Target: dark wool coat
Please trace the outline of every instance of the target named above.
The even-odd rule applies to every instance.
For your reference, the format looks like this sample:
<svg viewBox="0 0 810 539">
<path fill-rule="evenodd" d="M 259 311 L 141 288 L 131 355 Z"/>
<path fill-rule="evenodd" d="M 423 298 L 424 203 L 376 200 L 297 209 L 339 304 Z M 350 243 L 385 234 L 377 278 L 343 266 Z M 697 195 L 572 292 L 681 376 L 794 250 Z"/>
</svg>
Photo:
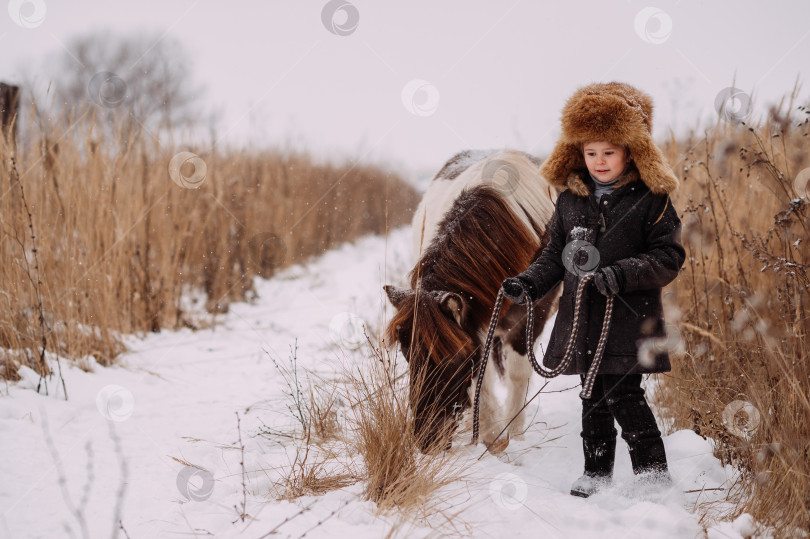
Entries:
<svg viewBox="0 0 810 539">
<path fill-rule="evenodd" d="M 563 290 L 555 323 L 544 363 L 549 369 L 559 365 L 572 330 L 575 296 L 581 276 L 588 271 L 615 264 L 623 270 L 626 285 L 614 300 L 612 321 L 599 373 L 612 374 L 665 372 L 671 369 L 666 351 L 656 354 L 652 363 L 643 364 L 638 361 L 638 351 L 641 340 L 665 335 L 662 305 L 662 287 L 674 280 L 685 259 L 685 252 L 680 240 L 681 224 L 668 194 L 653 194 L 632 165 L 610 194 L 603 195 L 599 204 L 593 194 L 594 184 L 587 171 L 578 171 L 570 177 L 576 183 L 560 194 L 549 230 L 550 242 L 541 254 L 519 278 L 530 285 L 534 298 L 541 298 L 563 280 Z M 582 374 L 588 371 L 597 347 L 605 312 L 606 299 L 591 282 L 586 286 L 574 359 L 564 374 Z"/>
</svg>

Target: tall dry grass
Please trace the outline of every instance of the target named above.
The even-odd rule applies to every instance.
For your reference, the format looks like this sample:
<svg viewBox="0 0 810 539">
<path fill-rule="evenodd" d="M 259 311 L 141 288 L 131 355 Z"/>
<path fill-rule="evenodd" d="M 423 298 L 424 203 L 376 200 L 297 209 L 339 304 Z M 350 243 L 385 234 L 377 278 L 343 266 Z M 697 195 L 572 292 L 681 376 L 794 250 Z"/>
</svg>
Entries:
<svg viewBox="0 0 810 539">
<path fill-rule="evenodd" d="M 294 428 L 284 431 L 268 428 L 259 434 L 272 440 L 295 444 L 288 464 L 272 472 L 270 497 L 288 500 L 307 495 L 319 495 L 362 481 L 364 498 L 374 503 L 378 512 L 393 515 L 396 521 L 389 536 L 407 532 L 413 524 L 429 525 L 440 533 L 458 535 L 465 525 L 457 519 L 459 509 L 448 509 L 448 499 L 458 494 L 451 485 L 461 485 L 456 490 L 467 488 L 460 482 L 467 474 L 470 463 L 463 463 L 461 453 L 438 450 L 447 446 L 453 434 L 449 430 L 432 444 L 437 450 L 427 454 L 419 449 L 425 445 L 416 432 L 412 408 L 409 404 L 410 385 L 406 365 L 380 343 L 369 339 L 360 358 L 353 357 L 339 380 L 323 380 L 313 373 L 297 373 L 293 377 L 307 380 L 306 389 L 287 391 L 288 405 Z"/>
<path fill-rule="evenodd" d="M 448 446 L 453 433 L 448 429 L 426 444 L 414 426 L 414 412 L 410 404 L 410 391 L 420 391 L 419 384 L 411 384 L 404 372 L 400 372 L 395 360 L 381 344 L 377 343 L 369 347 L 372 356 L 370 365 L 363 365 L 350 373 L 350 384 L 346 397 L 350 405 L 353 422 L 351 439 L 356 452 L 363 458 L 366 482 L 365 496 L 383 511 L 395 509 L 405 512 L 418 512 L 424 519 L 436 512 L 442 497 L 434 497 L 441 489 L 464 477 L 466 470 L 460 463 L 458 455 L 442 450 Z M 425 454 L 419 449 L 430 445 L 434 449 Z"/>
<path fill-rule="evenodd" d="M 45 376 L 49 371 L 41 350 L 78 360 L 92 356 L 101 364 L 110 364 L 123 349 L 120 334 L 199 325 L 186 301 L 192 294 L 203 295 L 208 313 L 225 312 L 230 302 L 251 297 L 254 276 L 268 276 L 280 268 L 296 263 L 364 234 L 379 233 L 407 222 L 419 198 L 414 189 L 396 175 L 371 165 L 319 164 L 304 153 L 197 148 L 162 142 L 133 122 L 112 126 L 94 118 L 92 109 L 71 125 L 40 127 L 41 112 L 31 109 L 31 128 L 16 150 L 10 141 L 0 140 L 0 310 L 0 348 L 3 352 L 1 376 L 14 379 L 18 364 L 27 364 Z M 175 153 L 185 149 L 202 157 L 208 172 L 198 189 L 184 189 L 171 180 L 168 167 Z M 188 177 L 198 170 L 188 163 L 179 170 Z"/>
<path fill-rule="evenodd" d="M 744 472 L 732 491 L 737 513 L 746 511 L 784 536 L 810 529 L 810 315 L 810 209 L 804 183 L 810 176 L 810 143 L 807 108 L 794 106 L 792 99 L 773 109 L 765 120 L 754 126 L 720 123 L 700 136 L 670 144 L 666 151 L 683 183 L 675 199 L 682 216 L 687 263 L 667 296 L 680 312 L 672 321 L 679 327 L 686 354 L 674 359 L 672 372 L 663 376 L 659 400 L 678 428 L 689 428 L 716 441 L 716 453 L 724 463 L 734 463 Z"/>
</svg>

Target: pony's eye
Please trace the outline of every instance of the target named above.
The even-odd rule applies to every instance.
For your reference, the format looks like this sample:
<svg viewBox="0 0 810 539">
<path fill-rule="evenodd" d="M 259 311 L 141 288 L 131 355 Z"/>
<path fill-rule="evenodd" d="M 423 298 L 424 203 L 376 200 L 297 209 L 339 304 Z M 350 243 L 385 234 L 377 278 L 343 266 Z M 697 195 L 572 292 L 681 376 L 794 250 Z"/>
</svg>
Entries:
<svg viewBox="0 0 810 539">
<path fill-rule="evenodd" d="M 403 352 L 407 357 L 410 346 L 411 342 L 410 343 L 411 338 L 409 334 L 404 332 L 400 332 L 398 338 L 401 347 Z"/>
</svg>

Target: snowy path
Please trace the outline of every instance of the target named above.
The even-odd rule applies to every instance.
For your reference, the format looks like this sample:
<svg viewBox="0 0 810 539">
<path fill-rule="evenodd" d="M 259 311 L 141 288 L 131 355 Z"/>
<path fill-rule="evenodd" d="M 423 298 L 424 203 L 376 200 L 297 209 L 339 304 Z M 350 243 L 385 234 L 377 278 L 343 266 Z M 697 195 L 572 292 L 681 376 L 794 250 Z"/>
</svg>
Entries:
<svg viewBox="0 0 810 539">
<path fill-rule="evenodd" d="M 131 349 L 119 366 L 88 373 L 69 367 L 64 374 L 70 398 L 66 402 L 51 382 L 51 396 L 35 394 L 36 376 L 27 370 L 21 383 L 9 384 L 0 401 L 0 537 L 83 537 L 111 537 L 117 524 L 114 518 L 124 473 L 127 487 L 120 516 L 129 537 L 260 537 L 290 517 L 275 537 L 383 537 L 396 524 L 395 516 L 376 516 L 373 504 L 362 500 L 360 483 L 319 497 L 305 497 L 292 502 L 276 502 L 268 495 L 275 467 L 289 465 L 288 448 L 255 433 L 262 424 L 278 426 L 291 422 L 284 385 L 269 355 L 284 364 L 297 339 L 299 366 L 327 378 L 339 375 L 341 362 L 360 361 L 359 353 L 337 345 L 330 330 L 354 312 L 374 330 L 380 329 L 385 303 L 381 285 L 397 281 L 409 268 L 409 232 L 401 228 L 386 238 L 369 237 L 329 253 L 310 264 L 287 269 L 272 280 L 256 282 L 259 297 L 255 304 L 236 304 L 213 330 L 168 332 L 130 341 Z M 459 528 L 477 537 L 703 537 L 693 505 L 722 497 L 712 491 L 696 494 L 682 491 L 723 486 L 730 471 L 711 456 L 709 443 L 688 430 L 664 438 L 677 488 L 654 501 L 641 499 L 633 490 L 627 446 L 619 440 L 615 487 L 588 500 L 568 496 L 569 486 L 582 470 L 577 389 L 541 395 L 530 409 L 535 421 L 522 441 L 513 441 L 502 457 L 487 456 L 476 462 L 482 450 L 457 441 L 453 448 L 470 467 L 470 476 L 450 493 L 447 503 L 458 514 Z M 242 502 L 241 471 L 236 422 L 236 411 L 240 412 L 247 470 L 268 470 L 250 475 L 247 511 L 255 520 L 241 523 L 234 506 Z M 207 500 L 187 500 L 177 486 L 184 461 L 211 471 L 213 483 L 200 473 L 189 481 L 191 493 L 209 490 Z M 120 421 L 106 420 L 96 403 L 100 390 L 111 385 L 120 386 L 105 409 Z M 437 534 L 423 523 L 399 530 L 402 535 L 423 537 Z M 740 537 L 737 524 L 710 529 L 709 537 Z M 572 376 L 554 379 L 546 390 L 562 390 L 577 383 Z M 537 378 L 530 395 L 541 386 Z"/>
</svg>

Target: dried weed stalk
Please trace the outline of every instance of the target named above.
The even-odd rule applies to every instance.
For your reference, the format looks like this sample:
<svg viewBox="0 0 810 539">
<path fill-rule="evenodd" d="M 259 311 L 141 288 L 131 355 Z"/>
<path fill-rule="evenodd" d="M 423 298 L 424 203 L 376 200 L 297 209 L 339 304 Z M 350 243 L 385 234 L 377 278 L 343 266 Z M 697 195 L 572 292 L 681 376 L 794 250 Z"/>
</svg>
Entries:
<svg viewBox="0 0 810 539">
<path fill-rule="evenodd" d="M 309 428 L 306 439 L 296 447 L 295 455 L 286 472 L 275 484 L 277 499 L 292 500 L 302 496 L 319 495 L 355 484 L 359 479 L 350 465 L 346 464 L 344 455 L 339 454 L 325 446 L 312 443 L 311 434 L 313 429 Z"/>
<path fill-rule="evenodd" d="M 805 107 L 794 108 L 790 99 L 787 114 L 777 107 L 761 126 L 719 126 L 707 131 L 703 140 L 672 144 L 668 157 L 680 174 L 683 183 L 675 201 L 682 212 L 687 261 L 668 298 L 681 310 L 679 322 L 685 353 L 674 360 L 672 373 L 662 376 L 661 403 L 672 417 L 676 428 L 688 428 L 715 441 L 716 454 L 722 462 L 736 465 L 744 472 L 735 488 L 737 505 L 734 514 L 746 511 L 784 536 L 810 529 L 810 310 L 810 210 L 806 183 L 810 176 L 809 110 Z"/>
</svg>

